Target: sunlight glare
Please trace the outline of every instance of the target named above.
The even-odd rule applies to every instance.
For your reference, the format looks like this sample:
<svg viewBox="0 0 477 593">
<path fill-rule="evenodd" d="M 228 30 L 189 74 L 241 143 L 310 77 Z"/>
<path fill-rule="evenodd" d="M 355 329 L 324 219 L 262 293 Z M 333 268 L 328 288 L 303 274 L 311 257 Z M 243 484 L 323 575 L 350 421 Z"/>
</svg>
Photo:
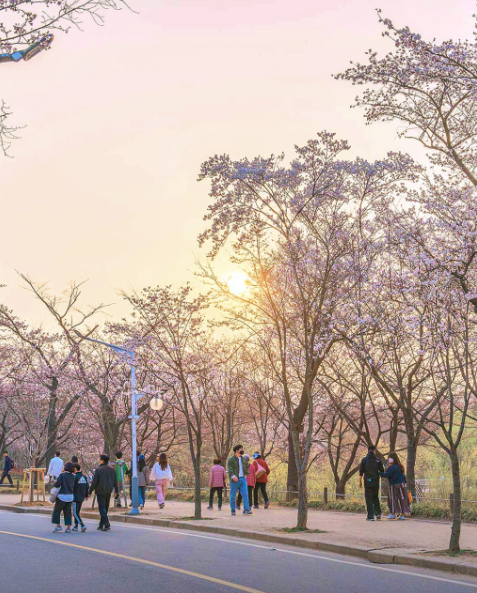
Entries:
<svg viewBox="0 0 477 593">
<path fill-rule="evenodd" d="M 244 273 L 240 272 L 235 272 L 227 277 L 226 283 L 230 291 L 235 295 L 240 296 L 244 294 L 248 287 L 248 278 Z"/>
</svg>

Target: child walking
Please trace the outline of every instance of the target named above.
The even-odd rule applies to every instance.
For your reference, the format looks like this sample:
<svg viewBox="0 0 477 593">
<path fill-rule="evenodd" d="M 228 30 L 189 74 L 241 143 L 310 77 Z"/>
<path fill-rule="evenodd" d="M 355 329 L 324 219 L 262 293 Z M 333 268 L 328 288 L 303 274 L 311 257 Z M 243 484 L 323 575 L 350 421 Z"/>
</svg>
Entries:
<svg viewBox="0 0 477 593">
<path fill-rule="evenodd" d="M 209 486 L 210 490 L 209 501 L 209 505 L 208 510 L 213 510 L 213 504 L 214 494 L 217 493 L 218 503 L 218 510 L 220 511 L 222 507 L 223 491 L 225 486 L 226 472 L 225 468 L 221 464 L 221 458 L 214 458 L 214 465 L 210 468 Z"/>
<path fill-rule="evenodd" d="M 82 474 L 79 463 L 74 464 L 75 471 L 75 475 L 73 497 L 73 508 L 74 526 L 72 531 L 77 532 L 80 525 L 82 533 L 87 529 L 82 520 L 80 515 L 83 502 L 88 499 L 88 490 L 89 486 L 87 477 Z"/>
<path fill-rule="evenodd" d="M 171 470 L 165 453 L 161 453 L 152 470 L 150 476 L 151 481 L 155 481 L 155 486 L 158 504 L 161 509 L 165 507 L 165 498 L 169 483 L 172 487 L 173 478 Z"/>
</svg>

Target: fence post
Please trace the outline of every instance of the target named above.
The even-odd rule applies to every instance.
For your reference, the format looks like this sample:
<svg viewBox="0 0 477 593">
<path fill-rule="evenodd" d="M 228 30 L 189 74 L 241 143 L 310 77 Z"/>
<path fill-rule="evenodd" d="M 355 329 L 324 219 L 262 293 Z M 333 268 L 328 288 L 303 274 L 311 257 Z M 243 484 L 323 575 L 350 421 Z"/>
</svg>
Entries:
<svg viewBox="0 0 477 593">
<path fill-rule="evenodd" d="M 450 506 L 451 516 L 453 516 L 454 510 L 454 493 L 450 493 L 449 496 L 449 502 Z"/>
<path fill-rule="evenodd" d="M 328 488 L 325 487 L 323 493 L 324 505 L 327 505 L 328 503 Z"/>
</svg>

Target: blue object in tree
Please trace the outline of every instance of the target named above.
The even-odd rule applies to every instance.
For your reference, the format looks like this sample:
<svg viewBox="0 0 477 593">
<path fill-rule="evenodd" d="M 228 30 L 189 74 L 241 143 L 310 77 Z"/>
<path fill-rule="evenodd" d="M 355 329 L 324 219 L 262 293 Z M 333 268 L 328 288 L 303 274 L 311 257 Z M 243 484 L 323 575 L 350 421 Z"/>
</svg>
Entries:
<svg viewBox="0 0 477 593">
<path fill-rule="evenodd" d="M 18 62 L 22 60 L 27 61 L 31 59 L 39 53 L 45 49 L 49 48 L 54 38 L 55 37 L 51 34 L 41 37 L 36 43 L 35 43 L 28 47 L 27 49 L 18 51 L 8 54 L 9 53 L 0 54 L 0 63 L 7 62 Z"/>
</svg>

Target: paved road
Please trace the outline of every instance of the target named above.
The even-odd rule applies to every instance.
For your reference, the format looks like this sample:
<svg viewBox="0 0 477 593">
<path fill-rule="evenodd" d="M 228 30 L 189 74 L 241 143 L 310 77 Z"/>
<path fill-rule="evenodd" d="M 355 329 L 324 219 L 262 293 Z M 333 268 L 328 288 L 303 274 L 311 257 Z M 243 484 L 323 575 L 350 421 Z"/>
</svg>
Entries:
<svg viewBox="0 0 477 593">
<path fill-rule="evenodd" d="M 406 590 L 415 593 L 460 593 L 477 589 L 477 580 L 417 569 L 380 566 L 336 555 L 302 551 L 287 547 L 271 550 L 268 546 L 250 541 L 169 529 L 113 524 L 111 533 L 96 532 L 96 522 L 87 521 L 88 531 L 83 534 L 52 534 L 48 516 L 0 512 L 1 590 L 22 593 L 83 593 L 88 590 L 117 593 L 189 593 L 193 592 L 222 593 L 245 591 L 252 593 L 355 593 L 401 593 Z"/>
</svg>

